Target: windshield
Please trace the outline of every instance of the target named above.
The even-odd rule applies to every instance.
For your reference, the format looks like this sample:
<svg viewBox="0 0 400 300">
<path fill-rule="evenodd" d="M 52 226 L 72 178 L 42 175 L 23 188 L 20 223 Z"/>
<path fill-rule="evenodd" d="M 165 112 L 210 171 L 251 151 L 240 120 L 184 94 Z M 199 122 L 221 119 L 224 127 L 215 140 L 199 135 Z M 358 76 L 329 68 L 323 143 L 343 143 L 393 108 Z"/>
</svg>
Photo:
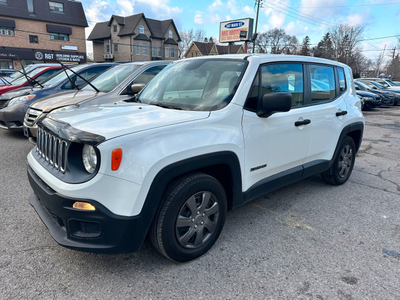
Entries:
<svg viewBox="0 0 400 300">
<path fill-rule="evenodd" d="M 388 79 L 386 79 L 386 82 L 391 86 L 399 86 L 396 84 L 392 81 Z"/>
<path fill-rule="evenodd" d="M 361 83 L 368 88 L 373 89 L 375 87 L 376 89 L 376 86 L 370 82 L 364 81 L 363 82 L 359 82 Z"/>
<path fill-rule="evenodd" d="M 17 79 L 15 79 L 12 83 L 12 85 L 19 85 L 24 84 L 27 80 L 27 78 L 23 75 Z M 41 72 L 45 69 L 43 68 L 36 68 L 32 70 L 27 72 L 28 78 L 32 77 Z"/>
<path fill-rule="evenodd" d="M 102 73 L 97 77 L 90 83 L 97 88 L 100 92 L 104 92 L 106 93 L 112 90 L 116 87 L 142 65 L 138 65 L 122 64 L 124 65 L 119 65 L 111 68 Z M 88 83 L 81 88 L 84 90 L 94 90 Z"/>
<path fill-rule="evenodd" d="M 380 86 L 385 87 L 390 87 L 390 85 L 384 81 L 377 81 L 376 84 L 377 82 Z"/>
<path fill-rule="evenodd" d="M 11 77 L 9 78 L 15 79 L 20 77 L 23 76 L 23 70 L 22 69 L 15 72 L 8 76 Z M 29 65 L 24 67 L 26 72 L 28 73 L 32 70 L 33 66 L 34 65 Z"/>
<path fill-rule="evenodd" d="M 386 87 L 381 84 L 376 82 L 375 82 L 373 82 L 371 83 L 380 89 L 384 89 Z"/>
<path fill-rule="evenodd" d="M 244 60 L 220 59 L 198 59 L 196 60 L 186 60 L 178 62 L 168 66 L 153 79 L 141 93 L 138 100 L 141 102 L 151 104 L 172 108 L 190 110 L 216 110 L 225 107 L 232 99 L 240 79 L 245 71 L 248 62 Z"/>
<path fill-rule="evenodd" d="M 68 68 L 66 71 L 62 70 L 57 73 L 56 75 L 52 76 L 42 84 L 46 88 L 52 87 L 68 79 L 66 74 L 66 72 L 71 79 L 76 75 L 70 70 Z M 86 67 L 86 65 L 81 65 L 69 68 L 78 73 L 80 70 Z"/>
</svg>

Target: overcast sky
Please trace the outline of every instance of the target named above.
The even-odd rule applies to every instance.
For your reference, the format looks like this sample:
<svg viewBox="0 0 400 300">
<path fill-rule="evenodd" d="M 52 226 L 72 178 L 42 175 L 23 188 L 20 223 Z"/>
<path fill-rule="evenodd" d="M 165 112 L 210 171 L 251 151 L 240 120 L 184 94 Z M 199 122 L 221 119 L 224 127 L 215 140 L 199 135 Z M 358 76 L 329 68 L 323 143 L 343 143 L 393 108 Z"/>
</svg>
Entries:
<svg viewBox="0 0 400 300">
<path fill-rule="evenodd" d="M 264 1 L 259 15 L 258 32 L 262 32 L 276 27 L 285 29 L 287 34 L 296 35 L 300 43 L 307 34 L 311 39 L 311 44 L 317 44 L 330 27 L 342 23 L 353 25 L 361 25 L 365 28 L 363 38 L 369 40 L 363 43 L 365 55 L 371 58 L 377 55 L 386 47 L 386 54 L 390 54 L 397 43 L 397 38 L 391 38 L 373 39 L 388 36 L 400 35 L 400 0 L 282 0 L 276 1 L 275 0 Z M 86 31 L 88 36 L 96 22 L 108 21 L 112 14 L 123 16 L 127 16 L 139 13 L 144 13 L 146 17 L 161 20 L 172 18 L 179 30 L 184 29 L 192 29 L 202 28 L 210 36 L 219 38 L 219 25 L 221 21 L 256 17 L 255 1 L 245 0 L 202 0 L 198 1 L 178 0 L 81 0 L 90 26 Z M 92 52 L 91 43 L 88 43 L 88 52 Z"/>
</svg>

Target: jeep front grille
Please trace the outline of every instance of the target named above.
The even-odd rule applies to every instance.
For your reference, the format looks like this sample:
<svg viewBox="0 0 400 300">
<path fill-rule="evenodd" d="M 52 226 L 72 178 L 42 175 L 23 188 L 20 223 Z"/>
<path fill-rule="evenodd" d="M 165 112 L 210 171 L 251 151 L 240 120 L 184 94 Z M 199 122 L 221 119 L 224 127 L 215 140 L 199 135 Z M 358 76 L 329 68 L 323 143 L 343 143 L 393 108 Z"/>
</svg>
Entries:
<svg viewBox="0 0 400 300">
<path fill-rule="evenodd" d="M 35 124 L 35 123 L 42 113 L 42 111 L 41 110 L 29 109 L 28 109 L 25 115 L 25 116 L 24 120 L 27 126 L 31 126 Z"/>
<path fill-rule="evenodd" d="M 36 150 L 43 159 L 57 170 L 65 174 L 66 167 L 67 149 L 68 143 L 65 141 L 55 136 L 51 133 L 44 130 L 40 127 L 38 127 L 37 134 L 37 146 Z"/>
</svg>

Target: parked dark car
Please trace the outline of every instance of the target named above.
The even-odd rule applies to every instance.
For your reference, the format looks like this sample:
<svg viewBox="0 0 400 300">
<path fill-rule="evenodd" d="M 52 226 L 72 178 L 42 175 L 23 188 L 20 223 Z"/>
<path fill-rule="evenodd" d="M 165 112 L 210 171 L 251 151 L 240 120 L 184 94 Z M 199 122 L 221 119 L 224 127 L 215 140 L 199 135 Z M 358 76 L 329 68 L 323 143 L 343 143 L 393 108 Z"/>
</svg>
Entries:
<svg viewBox="0 0 400 300">
<path fill-rule="evenodd" d="M 41 85 L 37 85 L 31 88 L 20 88 L 4 94 L 0 96 L 0 109 L 3 102 L 3 107 L 0 111 L 0 128 L 18 131 L 23 131 L 23 121 L 27 110 L 32 103 L 48 96 L 74 89 L 79 85 L 86 82 L 78 76 L 75 75 L 74 72 L 78 74 L 86 80 L 91 80 L 100 73 L 115 65 L 115 63 L 96 63 L 94 64 L 90 64 L 78 65 L 66 70 L 62 70 L 44 81 Z"/>
<path fill-rule="evenodd" d="M 149 82 L 165 67 L 171 62 L 169 61 L 159 60 L 161 61 L 139 62 L 120 64 L 104 72 L 91 81 L 90 84 L 84 85 L 80 91 L 71 91 L 49 96 L 37 101 L 30 106 L 25 116 L 24 123 L 24 133 L 32 142 L 36 140 L 37 126 L 37 120 L 44 118 L 47 114 L 59 111 L 73 109 L 79 107 L 128 100 L 135 96 L 135 94 Z"/>
<path fill-rule="evenodd" d="M 370 92 L 379 95 L 381 98 L 381 105 L 394 105 L 394 100 L 395 96 L 394 93 L 381 90 L 380 90 L 373 84 L 369 82 L 359 81 L 361 80 L 355 80 L 354 82 L 356 90 L 360 90 Z"/>
<path fill-rule="evenodd" d="M 400 87 L 398 87 L 398 89 L 391 87 L 387 87 L 387 84 L 382 84 L 376 81 L 372 81 L 362 80 L 362 82 L 366 83 L 370 83 L 374 85 L 378 90 L 383 90 L 387 92 L 395 94 L 394 95 L 394 105 L 398 105 L 398 104 L 400 101 Z"/>
<path fill-rule="evenodd" d="M 386 89 L 392 90 L 396 90 L 400 91 L 400 85 L 399 87 L 396 83 L 389 79 L 385 78 L 360 78 L 360 80 L 366 80 L 376 82 L 382 86 Z"/>
<path fill-rule="evenodd" d="M 381 105 L 381 98 L 379 95 L 369 92 L 360 90 L 356 90 L 357 95 L 359 96 L 363 104 L 362 108 L 363 110 L 367 110 L 373 108 L 380 107 Z"/>
</svg>

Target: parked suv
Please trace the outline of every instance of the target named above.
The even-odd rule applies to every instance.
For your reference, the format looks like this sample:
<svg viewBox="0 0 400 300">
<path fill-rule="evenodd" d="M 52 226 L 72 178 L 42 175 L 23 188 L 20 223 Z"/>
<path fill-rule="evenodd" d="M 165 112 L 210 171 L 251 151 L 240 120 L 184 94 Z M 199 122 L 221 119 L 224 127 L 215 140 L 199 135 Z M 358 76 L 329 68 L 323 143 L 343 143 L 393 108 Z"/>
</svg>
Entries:
<svg viewBox="0 0 400 300">
<path fill-rule="evenodd" d="M 34 191 L 29 200 L 57 242 L 65 247 L 84 251 L 114 253 L 137 251 L 148 233 L 154 246 L 165 256 L 174 261 L 188 261 L 198 257 L 210 249 L 222 231 L 227 211 L 271 191 L 315 174 L 322 174 L 322 178 L 330 184 L 341 185 L 347 181 L 352 171 L 363 134 L 364 124 L 360 101 L 356 94 L 350 67 L 337 62 L 301 56 L 263 55 L 242 54 L 192 58 L 175 62 L 164 69 L 130 103 L 121 102 L 75 109 L 50 115 L 39 122 L 37 146 L 28 154 L 28 174 L 30 183 Z"/>
</svg>

